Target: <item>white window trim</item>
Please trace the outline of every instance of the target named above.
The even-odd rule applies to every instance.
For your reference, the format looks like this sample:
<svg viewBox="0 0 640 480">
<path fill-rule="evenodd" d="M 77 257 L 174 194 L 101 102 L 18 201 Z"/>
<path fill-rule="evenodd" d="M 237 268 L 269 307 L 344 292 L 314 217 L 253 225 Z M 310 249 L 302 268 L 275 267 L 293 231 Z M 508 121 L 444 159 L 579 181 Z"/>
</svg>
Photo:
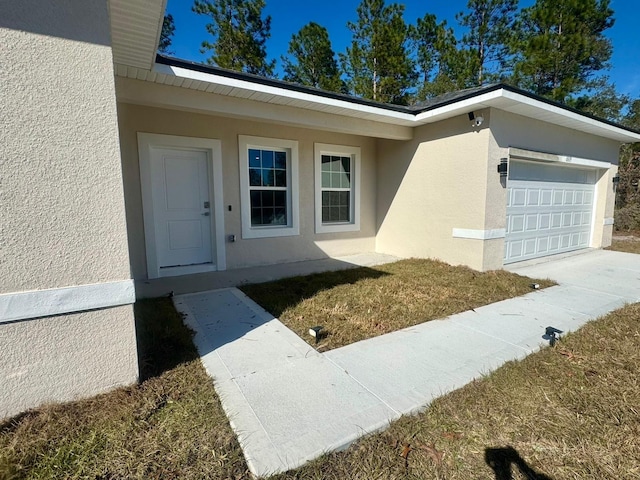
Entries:
<svg viewBox="0 0 640 480">
<path fill-rule="evenodd" d="M 315 168 L 315 233 L 332 233 L 360 231 L 360 196 L 361 148 L 357 147 L 316 143 L 314 145 Z M 352 170 L 351 179 L 352 185 L 351 190 L 352 221 L 349 223 L 344 223 L 326 224 L 322 222 L 322 186 L 321 159 L 322 155 L 350 156 L 352 160 Z"/>
<path fill-rule="evenodd" d="M 298 170 L 299 158 L 298 141 L 242 135 L 238 135 L 239 151 L 240 189 L 241 196 L 240 200 L 242 232 L 242 238 L 247 239 L 292 236 L 299 235 L 299 185 Z M 262 149 L 271 149 L 271 148 L 288 150 L 289 171 L 288 182 L 288 189 L 290 189 L 290 208 L 288 214 L 288 224 L 284 226 L 251 226 L 251 211 L 249 177 L 249 165 L 248 152 L 249 148 Z"/>
<path fill-rule="evenodd" d="M 137 132 L 138 142 L 139 164 L 141 179 L 141 186 L 147 267 L 147 275 L 149 279 L 172 276 L 199 273 L 206 271 L 226 271 L 226 260 L 223 195 L 221 141 L 216 139 L 199 138 Z M 151 175 L 151 161 L 152 149 L 158 147 L 190 149 L 206 151 L 209 163 L 209 189 L 213 192 L 212 207 L 213 220 L 211 224 L 212 232 L 212 253 L 215 257 L 216 263 L 201 265 L 176 267 L 161 269 L 158 263 L 156 248 L 155 227 L 153 211 L 153 201 Z"/>
</svg>

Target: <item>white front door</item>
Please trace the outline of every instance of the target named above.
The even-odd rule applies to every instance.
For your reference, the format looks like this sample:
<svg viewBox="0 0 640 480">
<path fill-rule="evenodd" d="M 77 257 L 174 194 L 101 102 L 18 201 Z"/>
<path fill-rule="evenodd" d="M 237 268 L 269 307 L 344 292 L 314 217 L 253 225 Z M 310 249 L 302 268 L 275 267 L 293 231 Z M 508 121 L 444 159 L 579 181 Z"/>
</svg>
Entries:
<svg viewBox="0 0 640 480">
<path fill-rule="evenodd" d="M 199 150 L 177 149 L 155 147 L 151 149 L 150 168 L 155 234 L 156 254 L 159 269 L 206 264 L 213 265 L 212 244 L 212 196 L 209 190 L 208 152 Z"/>
</svg>

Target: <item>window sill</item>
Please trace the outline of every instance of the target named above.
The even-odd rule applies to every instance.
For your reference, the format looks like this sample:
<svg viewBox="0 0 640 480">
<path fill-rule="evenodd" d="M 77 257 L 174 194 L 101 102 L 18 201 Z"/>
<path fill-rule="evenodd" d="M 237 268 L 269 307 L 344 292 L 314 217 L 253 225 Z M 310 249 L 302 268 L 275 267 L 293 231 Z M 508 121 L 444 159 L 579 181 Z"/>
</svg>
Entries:
<svg viewBox="0 0 640 480">
<path fill-rule="evenodd" d="M 278 237 L 295 236 L 299 236 L 299 228 L 290 226 L 288 227 L 255 227 L 243 229 L 242 234 L 242 239 L 269 238 Z"/>
<path fill-rule="evenodd" d="M 352 232 L 360 230 L 360 225 L 355 223 L 351 223 L 341 224 L 335 223 L 337 224 L 316 224 L 316 234 L 327 233 L 331 233 Z"/>
</svg>

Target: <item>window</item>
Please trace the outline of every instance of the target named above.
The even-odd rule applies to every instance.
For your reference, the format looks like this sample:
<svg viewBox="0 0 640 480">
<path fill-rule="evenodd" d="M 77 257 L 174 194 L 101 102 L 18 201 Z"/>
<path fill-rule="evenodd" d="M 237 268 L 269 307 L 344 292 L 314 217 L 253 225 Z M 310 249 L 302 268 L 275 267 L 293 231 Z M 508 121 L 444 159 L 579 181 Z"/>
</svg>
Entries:
<svg viewBox="0 0 640 480">
<path fill-rule="evenodd" d="M 316 233 L 325 233 L 349 231 L 356 231 L 360 229 L 359 222 L 360 207 L 359 196 L 360 161 L 360 148 L 334 145 L 315 144 L 316 198 Z"/>
<path fill-rule="evenodd" d="M 298 209 L 298 181 L 297 177 L 298 157 L 298 142 L 240 135 L 239 140 L 239 155 L 240 167 L 242 234 L 242 238 L 257 238 L 299 235 Z"/>
</svg>

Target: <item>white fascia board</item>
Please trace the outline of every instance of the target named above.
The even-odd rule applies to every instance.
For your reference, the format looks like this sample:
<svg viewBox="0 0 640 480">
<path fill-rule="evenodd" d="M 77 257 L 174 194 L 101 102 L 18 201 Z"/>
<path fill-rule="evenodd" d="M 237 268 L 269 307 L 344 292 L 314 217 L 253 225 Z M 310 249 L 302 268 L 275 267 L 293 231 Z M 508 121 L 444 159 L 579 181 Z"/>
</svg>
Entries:
<svg viewBox="0 0 640 480">
<path fill-rule="evenodd" d="M 537 110 L 564 118 L 577 124 L 589 127 L 590 133 L 617 140 L 624 143 L 640 142 L 640 135 L 623 129 L 530 97 L 504 89 L 499 89 L 448 104 L 416 115 L 372 106 L 353 103 L 348 101 L 251 82 L 174 66 L 155 63 L 153 73 L 177 78 L 194 80 L 222 86 L 271 95 L 285 99 L 303 101 L 318 105 L 336 107 L 349 111 L 366 113 L 375 117 L 368 119 L 380 122 L 408 126 L 416 126 L 432 123 L 483 108 L 492 108 L 505 109 L 505 101 L 514 105 L 525 105 Z M 544 120 L 551 124 L 556 122 Z M 528 117 L 537 118 L 532 114 Z"/>
<path fill-rule="evenodd" d="M 640 142 L 640 135 L 606 123 L 587 117 L 583 115 L 518 93 L 503 89 L 499 89 L 494 91 L 472 97 L 468 99 L 456 102 L 418 114 L 415 118 L 417 124 L 433 123 L 457 115 L 484 108 L 491 108 L 504 109 L 504 100 L 509 101 L 513 104 L 526 105 L 540 111 L 547 112 L 588 127 L 598 130 L 600 135 L 607 138 L 613 138 L 622 142 Z M 527 115 L 532 118 L 537 118 L 533 115 Z M 548 120 L 544 120 L 549 123 L 556 123 Z"/>
<path fill-rule="evenodd" d="M 569 110 L 537 100 L 521 94 L 501 89 L 501 96 L 519 103 L 575 121 L 602 131 L 602 136 L 617 139 L 621 141 L 632 142 L 636 142 L 640 141 L 640 134 L 634 133 L 604 122 L 599 121 Z"/>
<path fill-rule="evenodd" d="M 218 85 L 241 89 L 254 92 L 258 92 L 295 100 L 305 101 L 321 105 L 327 105 L 372 114 L 381 117 L 381 121 L 389 122 L 390 119 L 402 120 L 411 123 L 415 122 L 415 115 L 408 113 L 404 113 L 366 105 L 358 104 L 347 101 L 280 88 L 222 76 L 168 65 L 156 64 L 153 72 L 187 79 L 196 80 Z"/>
<path fill-rule="evenodd" d="M 491 107 L 491 102 L 502 97 L 503 89 L 489 92 L 463 100 L 454 102 L 428 111 L 423 112 L 415 116 L 416 123 L 421 125 L 438 121 L 458 114 L 467 113 L 475 109 Z"/>
</svg>

